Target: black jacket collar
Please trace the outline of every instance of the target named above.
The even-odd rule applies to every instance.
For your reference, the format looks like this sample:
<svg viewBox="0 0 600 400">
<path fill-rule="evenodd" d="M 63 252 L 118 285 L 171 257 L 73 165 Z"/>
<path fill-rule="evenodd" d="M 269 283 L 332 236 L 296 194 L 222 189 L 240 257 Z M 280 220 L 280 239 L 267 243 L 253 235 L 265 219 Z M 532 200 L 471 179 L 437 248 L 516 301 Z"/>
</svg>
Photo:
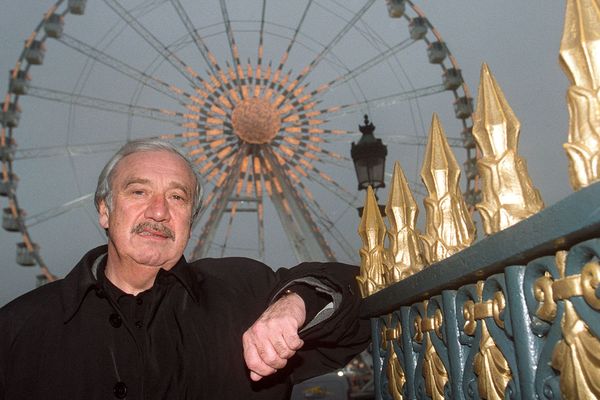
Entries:
<svg viewBox="0 0 600 400">
<path fill-rule="evenodd" d="M 92 290 L 100 290 L 96 274 L 97 266 L 93 269 L 95 262 L 101 257 L 106 255 L 108 250 L 106 244 L 93 249 L 86 253 L 79 262 L 64 279 L 62 284 L 61 295 L 63 306 L 63 320 L 65 323 L 73 317 L 78 310 L 87 294 Z M 198 301 L 199 296 L 200 284 L 202 277 L 198 271 L 193 271 L 183 256 L 182 256 L 176 265 L 169 271 L 161 270 L 158 274 L 173 274 L 177 279 L 185 288 L 194 301 Z"/>
</svg>

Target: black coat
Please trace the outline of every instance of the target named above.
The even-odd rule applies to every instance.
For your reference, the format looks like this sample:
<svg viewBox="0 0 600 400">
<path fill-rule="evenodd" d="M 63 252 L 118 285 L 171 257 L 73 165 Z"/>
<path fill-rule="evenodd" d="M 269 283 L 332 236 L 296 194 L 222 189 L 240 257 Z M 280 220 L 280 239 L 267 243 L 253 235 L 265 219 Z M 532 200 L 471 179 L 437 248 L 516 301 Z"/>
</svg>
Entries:
<svg viewBox="0 0 600 400">
<path fill-rule="evenodd" d="M 17 399 L 211 399 L 286 399 L 289 395 L 292 384 L 342 366 L 365 347 L 369 339 L 369 323 L 357 319 L 359 300 L 355 281 L 356 267 L 333 263 L 304 263 L 292 269 L 279 269 L 276 273 L 260 262 L 244 258 L 204 259 L 189 264 L 183 259 L 169 272 L 161 270 L 152 289 L 139 295 L 116 298 L 96 278 L 92 266 L 97 258 L 106 252 L 106 246 L 88 252 L 65 279 L 48 284 L 22 296 L 0 309 L 0 400 Z M 305 276 L 316 277 L 342 294 L 342 303 L 331 317 L 300 334 L 306 345 L 289 362 L 285 369 L 257 383 L 251 381 L 243 359 L 241 335 L 261 314 L 279 291 L 292 281 Z"/>
</svg>

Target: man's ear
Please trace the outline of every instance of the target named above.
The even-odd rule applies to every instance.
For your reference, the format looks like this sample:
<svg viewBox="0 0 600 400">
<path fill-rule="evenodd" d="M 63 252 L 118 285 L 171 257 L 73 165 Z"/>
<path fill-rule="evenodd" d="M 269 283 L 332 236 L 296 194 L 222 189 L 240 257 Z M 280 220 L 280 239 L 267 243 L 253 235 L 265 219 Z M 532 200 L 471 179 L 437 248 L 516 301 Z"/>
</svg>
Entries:
<svg viewBox="0 0 600 400">
<path fill-rule="evenodd" d="M 105 229 L 109 229 L 109 211 L 107 206 L 105 200 L 102 200 L 99 204 L 99 215 L 98 217 L 100 226 Z"/>
</svg>

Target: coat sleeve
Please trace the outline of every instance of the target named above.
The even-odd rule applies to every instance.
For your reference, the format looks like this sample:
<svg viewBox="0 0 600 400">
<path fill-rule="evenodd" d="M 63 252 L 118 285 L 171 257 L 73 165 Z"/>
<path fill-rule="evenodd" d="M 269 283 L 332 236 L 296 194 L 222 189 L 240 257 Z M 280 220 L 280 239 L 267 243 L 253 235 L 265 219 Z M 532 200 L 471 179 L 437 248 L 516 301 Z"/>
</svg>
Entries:
<svg viewBox="0 0 600 400">
<path fill-rule="evenodd" d="M 13 311 L 15 302 L 14 301 L 0 308 L 0 400 L 8 399 L 8 390 L 9 382 L 7 381 L 9 372 L 11 365 L 11 357 L 10 350 L 14 339 L 16 326 L 20 325 L 20 318 L 17 317 Z"/>
<path fill-rule="evenodd" d="M 277 282 L 270 295 L 270 300 L 274 299 L 288 286 L 301 282 L 310 285 L 312 281 L 316 290 L 330 294 L 333 302 L 332 313 L 322 320 L 302 330 L 300 334 L 305 343 L 304 347 L 296 354 L 295 359 L 290 361 L 291 375 L 294 383 L 325 373 L 344 366 L 357 354 L 366 348 L 370 340 L 370 325 L 369 320 L 361 320 L 358 315 L 361 299 L 355 277 L 359 271 L 358 267 L 339 263 L 303 263 L 291 269 L 281 269 L 276 272 Z"/>
<path fill-rule="evenodd" d="M 0 400 L 5 400 L 5 390 L 6 368 L 5 364 L 8 356 L 6 349 L 6 341 L 8 337 L 8 332 L 7 323 L 6 323 L 4 314 L 0 309 L 0 338 L 6 338 L 0 341 Z"/>
<path fill-rule="evenodd" d="M 9 372 L 11 356 L 10 354 L 10 350 L 14 337 L 14 331 L 20 320 L 13 311 L 13 302 L 0 308 L 0 400 L 8 399 L 8 387 L 7 376 Z"/>
<path fill-rule="evenodd" d="M 199 259 L 194 264 L 203 266 L 202 270 L 230 287 L 239 295 L 246 299 L 246 303 L 253 303 L 254 314 L 246 319 L 249 327 L 278 295 L 288 287 L 299 282 L 315 287 L 316 285 L 331 295 L 334 305 L 333 312 L 320 322 L 312 326 L 307 326 L 299 333 L 305 344 L 288 363 L 284 370 L 280 371 L 290 377 L 294 384 L 309 378 L 329 372 L 344 366 L 356 355 L 365 349 L 370 340 L 370 321 L 359 319 L 359 310 L 361 299 L 355 277 L 359 271 L 358 267 L 334 262 L 328 263 L 306 262 L 292 268 L 281 268 L 276 271 L 255 260 L 241 258 Z"/>
</svg>

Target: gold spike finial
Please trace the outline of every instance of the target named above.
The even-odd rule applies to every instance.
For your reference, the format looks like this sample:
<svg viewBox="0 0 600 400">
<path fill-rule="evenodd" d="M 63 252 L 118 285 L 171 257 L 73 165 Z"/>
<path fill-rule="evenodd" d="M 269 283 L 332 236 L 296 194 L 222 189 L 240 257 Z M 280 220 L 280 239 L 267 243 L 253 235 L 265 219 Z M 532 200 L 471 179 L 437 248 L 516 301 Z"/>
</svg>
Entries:
<svg viewBox="0 0 600 400">
<path fill-rule="evenodd" d="M 371 187 L 369 186 L 367 192 L 360 224 L 358 232 L 362 240 L 362 247 L 359 252 L 361 259 L 360 275 L 356 277 L 363 297 L 366 297 L 384 288 L 385 286 L 385 268 L 383 263 L 384 257 L 384 241 L 386 229 L 382 216 L 381 216 L 375 195 Z"/>
<path fill-rule="evenodd" d="M 597 0 L 567 0 L 566 7 L 563 34 L 561 41 L 559 60 L 572 85 L 588 88 L 598 88 L 600 84 L 600 5 Z"/>
<path fill-rule="evenodd" d="M 422 237 L 425 257 L 428 264 L 432 264 L 445 258 L 469 246 L 475 240 L 475 227 L 471 219 L 459 187 L 460 169 L 448 143 L 438 117 L 434 113 L 422 169 L 421 176 L 429 194 L 424 200 L 427 215 L 426 232 Z"/>
<path fill-rule="evenodd" d="M 567 98 L 570 120 L 568 142 L 563 145 L 569 159 L 569 174 L 572 187 L 577 190 L 594 182 L 600 177 L 600 123 L 598 117 L 600 109 L 600 5 L 597 0 L 567 0 L 564 27 L 560 50 L 560 62 L 562 67 L 572 84 L 567 93 Z"/>
<path fill-rule="evenodd" d="M 485 63 L 481 70 L 477 107 L 474 117 L 473 135 L 481 151 L 482 156 L 477 163 L 482 183 L 482 202 L 476 205 L 482 217 L 485 234 L 489 235 L 504 229 L 540 211 L 544 206 L 540 193 L 534 187 L 528 174 L 525 160 L 517 154 L 520 123 L 508 103 L 501 89 Z"/>
<path fill-rule="evenodd" d="M 393 175 L 386 208 L 386 215 L 389 223 L 388 234 L 389 246 L 386 250 L 386 281 L 388 285 L 401 280 L 421 270 L 424 265 L 422 254 L 422 247 L 416 227 L 418 212 L 418 207 L 408 185 L 406 178 L 397 160 L 394 165 Z"/>
</svg>

